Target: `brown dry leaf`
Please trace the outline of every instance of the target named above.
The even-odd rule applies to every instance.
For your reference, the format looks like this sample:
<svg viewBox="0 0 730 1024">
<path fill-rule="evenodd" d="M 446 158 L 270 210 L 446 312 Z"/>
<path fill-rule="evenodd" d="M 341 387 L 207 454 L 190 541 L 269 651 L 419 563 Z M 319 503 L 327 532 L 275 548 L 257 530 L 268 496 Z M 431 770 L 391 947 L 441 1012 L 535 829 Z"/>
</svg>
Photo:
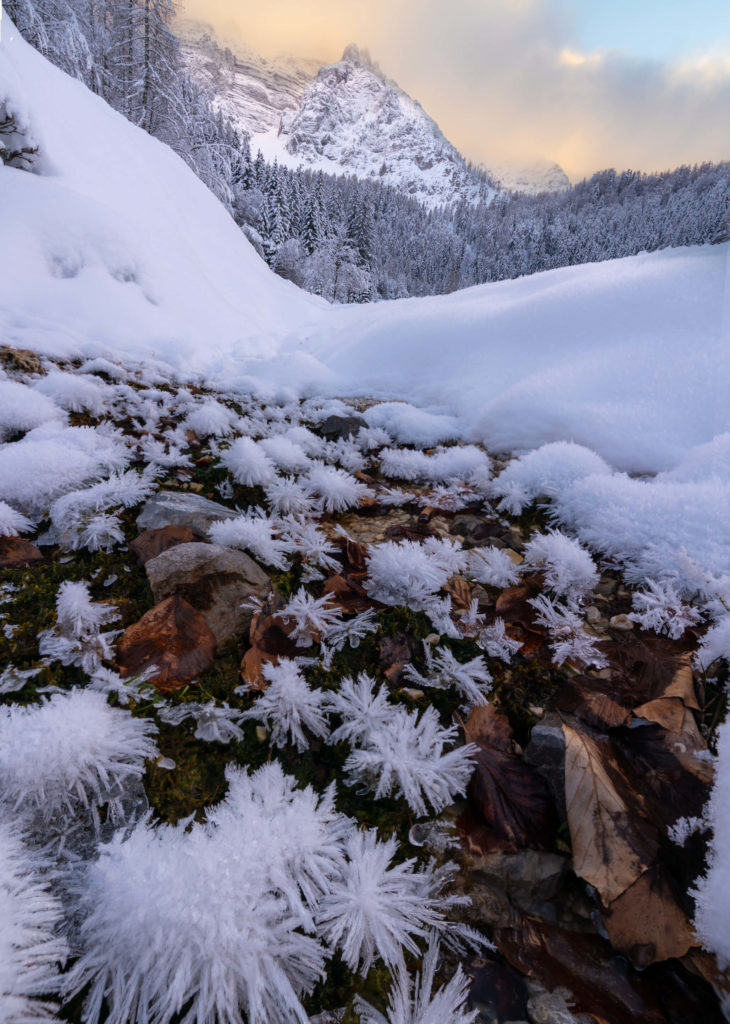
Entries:
<svg viewBox="0 0 730 1024">
<path fill-rule="evenodd" d="M 684 724 L 686 709 L 684 703 L 678 698 L 669 698 L 663 697 L 634 708 L 634 714 L 638 717 L 657 724 L 669 731 L 674 733 L 681 732 Z"/>
<path fill-rule="evenodd" d="M 462 831 L 472 835 L 473 841 L 482 851 L 530 849 L 544 850 L 552 847 L 557 824 L 554 808 L 545 779 L 513 751 L 512 732 L 508 720 L 491 706 L 476 707 L 465 726 L 466 740 L 476 744 L 475 768 L 467 790 L 467 797 L 471 815 L 461 820 Z"/>
<path fill-rule="evenodd" d="M 262 667 L 266 664 L 278 664 L 279 660 L 276 655 L 267 653 L 257 647 L 252 647 L 247 651 L 242 660 L 240 671 L 241 678 L 251 690 L 265 690 L 269 685 L 262 673 Z"/>
<path fill-rule="evenodd" d="M 721 1001 L 727 1005 L 730 1004 L 730 975 L 727 970 L 720 970 L 716 956 L 700 948 L 694 948 L 681 960 L 687 969 L 701 978 L 712 987 Z"/>
<path fill-rule="evenodd" d="M 525 917 L 520 927 L 495 929 L 493 937 L 498 949 L 512 966 L 537 979 L 550 990 L 560 987 L 566 987 L 574 997 L 574 1011 L 592 1014 L 597 1020 L 609 1024 L 668 1024 L 669 1019 L 663 1011 L 649 983 L 638 972 L 628 971 L 618 963 L 608 943 L 596 936 L 563 930 L 559 927 Z"/>
<path fill-rule="evenodd" d="M 380 661 L 381 670 L 391 685 L 395 685 L 400 679 L 404 666 L 411 662 L 412 656 L 411 648 L 408 642 L 408 638 L 403 632 L 391 637 L 385 637 L 379 641 Z"/>
<path fill-rule="evenodd" d="M 619 727 L 627 723 L 630 717 L 629 710 L 617 702 L 605 692 L 605 688 L 610 688 L 610 683 L 591 676 L 580 675 L 567 680 L 563 685 L 557 697 L 556 706 L 561 711 L 572 713 L 592 727 L 605 731 Z"/>
<path fill-rule="evenodd" d="M 611 756 L 608 742 L 597 740 L 582 731 L 563 723 L 566 746 L 565 763 L 565 791 L 568 822 L 570 830 L 574 872 L 597 889 L 605 905 L 612 903 L 652 864 L 657 851 L 657 843 L 634 809 L 627 806 L 614 781 L 619 771 L 614 761 L 609 774 L 608 765 Z"/>
<path fill-rule="evenodd" d="M 623 775 L 632 780 L 632 789 L 641 796 L 645 813 L 662 833 L 679 818 L 695 816 L 708 799 L 713 775 L 712 763 L 704 755 L 704 741 L 699 736 L 700 748 L 693 747 L 698 738 L 694 732 L 696 726 L 692 712 L 686 710 L 687 732 L 672 733 L 653 723 L 636 723 L 636 727 L 617 730 L 612 736 L 612 749 L 620 760 Z"/>
<path fill-rule="evenodd" d="M 343 575 L 348 575 L 361 573 L 365 573 L 367 569 L 367 562 L 368 546 L 348 537 L 337 536 L 334 540 L 335 546 L 340 548 L 341 555 L 343 562 Z"/>
<path fill-rule="evenodd" d="M 154 666 L 158 671 L 148 680 L 163 692 L 181 688 L 194 677 L 208 671 L 212 666 L 216 648 L 215 638 L 202 615 L 178 595 L 173 595 L 157 605 L 124 632 L 119 642 L 117 659 L 122 679 L 137 676 Z"/>
<path fill-rule="evenodd" d="M 338 575 L 329 578 L 323 587 L 322 596 L 329 595 L 329 605 L 342 609 L 345 613 L 360 613 L 372 607 L 372 602 L 358 581 L 349 576 Z"/>
<path fill-rule="evenodd" d="M 693 691 L 692 684 L 687 688 L 687 642 L 643 634 L 602 642 L 599 647 L 610 663 L 612 688 L 611 695 L 619 702 L 633 708 L 663 697 L 681 697 L 692 708 L 696 703 L 690 695 Z"/>
<path fill-rule="evenodd" d="M 679 904 L 671 882 L 662 866 L 658 864 L 642 874 L 613 904 L 603 918 L 613 947 L 627 954 L 636 967 L 643 968 L 654 962 L 683 957 L 691 948 L 699 945 L 686 913 Z"/>
<path fill-rule="evenodd" d="M 149 561 L 165 551 L 180 544 L 197 542 L 201 539 L 188 526 L 174 525 L 170 525 L 145 531 L 129 544 L 129 549 L 135 556 L 140 565 L 145 565 Z"/>
<path fill-rule="evenodd" d="M 470 610 L 472 598 L 470 587 L 468 583 L 463 577 L 453 576 L 442 589 L 451 596 L 454 607 L 465 611 Z"/>
<path fill-rule="evenodd" d="M 394 524 L 386 529 L 384 535 L 387 540 L 400 540 L 404 539 L 415 542 L 421 543 L 431 537 L 436 537 L 439 535 L 428 524 L 415 521 L 408 525 Z"/>
<path fill-rule="evenodd" d="M 701 710 L 696 697 L 691 664 L 691 655 L 687 653 L 679 657 L 677 669 L 671 681 L 665 690 L 663 696 L 667 698 L 680 698 L 686 707 L 697 711 Z"/>
<path fill-rule="evenodd" d="M 45 558 L 39 548 L 28 541 L 17 536 L 0 537 L 0 569 L 16 569 L 29 567 L 32 565 L 44 562 Z"/>
</svg>

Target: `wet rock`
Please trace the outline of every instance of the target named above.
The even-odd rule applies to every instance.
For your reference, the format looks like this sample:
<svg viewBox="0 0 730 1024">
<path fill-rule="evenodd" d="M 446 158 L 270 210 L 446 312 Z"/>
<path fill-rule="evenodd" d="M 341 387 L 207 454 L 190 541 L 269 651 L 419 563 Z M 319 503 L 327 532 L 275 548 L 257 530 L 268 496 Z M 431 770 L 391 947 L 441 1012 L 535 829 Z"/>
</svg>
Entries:
<svg viewBox="0 0 730 1024">
<path fill-rule="evenodd" d="M 25 568 L 45 561 L 44 555 L 35 545 L 17 536 L 0 537 L 0 569 L 14 569 Z"/>
<path fill-rule="evenodd" d="M 453 536 L 458 536 L 464 538 L 464 545 L 466 549 L 486 544 L 498 547 L 506 546 L 499 538 L 505 530 L 502 525 L 490 522 L 476 515 L 461 514 L 456 517 L 450 528 L 449 533 Z"/>
<path fill-rule="evenodd" d="M 218 520 L 236 518 L 236 513 L 231 509 L 193 493 L 163 490 L 158 492 L 147 501 L 137 519 L 137 526 L 142 531 L 157 529 L 173 525 L 189 527 L 195 534 L 202 537 L 206 536 L 211 525 Z"/>
<path fill-rule="evenodd" d="M 145 565 L 147 562 L 173 547 L 181 544 L 197 542 L 203 539 L 186 526 L 171 525 L 151 530 L 146 530 L 129 544 L 129 549 L 135 556 L 140 565 Z"/>
<path fill-rule="evenodd" d="M 320 425 L 317 432 L 327 440 L 333 441 L 349 437 L 351 435 L 356 435 L 360 429 L 367 426 L 367 422 L 362 416 L 352 414 L 347 416 L 331 415 Z"/>
<path fill-rule="evenodd" d="M 148 681 L 165 693 L 182 688 L 195 677 L 208 671 L 212 666 L 216 651 L 215 637 L 203 617 L 182 597 L 175 595 L 158 604 L 126 630 L 119 641 L 117 659 L 122 678 L 129 679 L 150 672 Z"/>
<path fill-rule="evenodd" d="M 479 1020 L 482 1024 L 523 1021 L 526 1017 L 527 1009 L 528 989 L 523 976 L 509 966 L 490 956 L 473 958 L 463 965 L 466 974 L 471 979 L 469 995 L 470 1004 L 479 1011 Z"/>
<path fill-rule="evenodd" d="M 556 917 L 556 909 L 550 904 L 562 886 L 569 868 L 569 859 L 565 856 L 549 852 L 524 850 L 516 853 L 497 852 L 483 855 L 469 854 L 468 858 L 472 911 L 475 920 L 488 923 L 491 927 L 512 927 L 517 925 L 526 913 L 552 919 Z"/>
<path fill-rule="evenodd" d="M 545 778 L 551 793 L 561 822 L 566 819 L 565 791 L 565 740 L 561 718 L 553 713 L 549 713 L 532 729 L 530 741 L 525 751 L 525 760 L 530 764 Z"/>
<path fill-rule="evenodd" d="M 24 373 L 28 373 L 39 374 L 43 373 L 41 361 L 38 355 L 32 351 L 27 349 L 19 349 L 3 345 L 0 349 L 0 362 L 7 369 L 13 370 Z"/>
<path fill-rule="evenodd" d="M 233 640 L 244 635 L 249 628 L 252 617 L 252 609 L 240 607 L 253 596 L 264 598 L 269 589 L 269 578 L 256 562 L 243 552 L 206 543 L 184 543 L 172 547 L 146 563 L 145 568 L 155 600 L 159 602 L 173 594 L 180 595 L 202 614 L 213 633 L 220 649 Z"/>
</svg>

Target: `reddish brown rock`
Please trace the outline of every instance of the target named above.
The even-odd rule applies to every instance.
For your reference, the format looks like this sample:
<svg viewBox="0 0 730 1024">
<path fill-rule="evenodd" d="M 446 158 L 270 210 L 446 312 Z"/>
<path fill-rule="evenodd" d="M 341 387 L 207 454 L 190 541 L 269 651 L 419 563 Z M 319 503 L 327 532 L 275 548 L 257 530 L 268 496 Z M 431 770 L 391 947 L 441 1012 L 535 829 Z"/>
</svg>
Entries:
<svg viewBox="0 0 730 1024">
<path fill-rule="evenodd" d="M 129 544 L 129 548 L 135 556 L 140 565 L 144 565 L 150 560 L 177 545 L 199 541 L 201 539 L 187 526 L 170 525 L 159 528 L 147 530 L 142 533 L 133 541 Z"/>
<path fill-rule="evenodd" d="M 0 569 L 13 569 L 24 568 L 45 561 L 44 555 L 35 545 L 17 536 L 10 537 L 0 537 Z"/>
<path fill-rule="evenodd" d="M 125 631 L 118 645 L 118 663 L 123 679 L 138 676 L 149 670 L 154 669 L 149 681 L 162 691 L 173 691 L 181 688 L 195 677 L 208 671 L 212 665 L 216 649 L 215 637 L 202 615 L 180 596 L 173 595 L 154 607 Z"/>
</svg>

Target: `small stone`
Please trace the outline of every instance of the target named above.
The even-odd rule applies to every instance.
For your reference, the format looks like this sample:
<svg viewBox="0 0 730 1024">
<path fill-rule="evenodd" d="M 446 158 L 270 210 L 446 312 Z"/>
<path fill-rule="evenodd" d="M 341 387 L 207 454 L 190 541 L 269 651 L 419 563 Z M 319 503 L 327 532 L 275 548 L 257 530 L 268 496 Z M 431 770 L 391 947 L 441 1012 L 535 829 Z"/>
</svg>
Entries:
<svg viewBox="0 0 730 1024">
<path fill-rule="evenodd" d="M 626 632 L 632 631 L 635 627 L 634 622 L 625 614 L 619 614 L 613 616 L 609 621 L 609 627 L 615 630 Z"/>
<path fill-rule="evenodd" d="M 45 561 L 45 557 L 37 547 L 28 541 L 16 536 L 0 537 L 0 569 L 13 569 L 26 568 Z"/>
<path fill-rule="evenodd" d="M 440 642 L 441 638 L 439 634 L 433 633 L 428 635 L 425 639 L 425 643 L 434 646 Z"/>
<path fill-rule="evenodd" d="M 201 539 L 187 526 L 170 525 L 156 529 L 147 530 L 142 533 L 129 544 L 129 548 L 133 553 L 140 565 L 145 565 L 147 562 L 173 547 L 183 544 L 196 542 Z"/>
<path fill-rule="evenodd" d="M 323 437 L 328 440 L 334 440 L 345 439 L 351 435 L 356 435 L 360 429 L 367 427 L 367 421 L 362 417 L 354 414 L 349 416 L 331 415 L 322 423 L 317 432 Z"/>
<path fill-rule="evenodd" d="M 419 689 L 411 688 L 404 688 L 400 691 L 411 700 L 419 700 L 425 696 L 424 691 Z"/>
<path fill-rule="evenodd" d="M 595 626 L 602 622 L 603 618 L 599 609 L 594 606 L 589 606 L 586 610 L 586 619 L 589 625 Z"/>
<path fill-rule="evenodd" d="M 615 594 L 618 588 L 618 582 L 610 577 L 601 579 L 594 589 L 596 595 L 606 598 L 610 597 Z"/>
<path fill-rule="evenodd" d="M 267 742 L 268 735 L 268 731 L 263 725 L 257 725 L 255 732 L 257 740 L 261 743 Z"/>
<path fill-rule="evenodd" d="M 177 767 L 175 761 L 171 758 L 163 756 L 157 759 L 155 763 L 157 767 L 166 770 L 173 770 Z"/>
<path fill-rule="evenodd" d="M 237 513 L 226 507 L 194 493 L 177 491 L 163 491 L 158 492 L 148 500 L 137 519 L 137 525 L 140 530 L 150 530 L 173 525 L 189 527 L 193 532 L 202 537 L 207 536 L 210 525 L 219 520 L 235 518 Z"/>
<path fill-rule="evenodd" d="M 524 561 L 524 557 L 512 548 L 503 548 L 504 552 L 511 560 L 515 565 L 521 565 Z"/>
<path fill-rule="evenodd" d="M 554 800 L 560 820 L 566 820 L 565 799 L 565 740 L 561 718 L 553 711 L 543 716 L 540 722 L 533 727 L 525 754 L 525 760 L 531 765 L 545 778 Z"/>
</svg>

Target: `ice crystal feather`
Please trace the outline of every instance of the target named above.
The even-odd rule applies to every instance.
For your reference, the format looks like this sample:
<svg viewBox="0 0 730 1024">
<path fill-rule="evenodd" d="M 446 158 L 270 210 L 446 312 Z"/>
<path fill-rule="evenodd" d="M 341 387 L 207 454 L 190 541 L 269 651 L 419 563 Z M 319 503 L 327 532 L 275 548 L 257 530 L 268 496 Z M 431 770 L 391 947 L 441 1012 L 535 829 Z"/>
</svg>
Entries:
<svg viewBox="0 0 730 1024">
<path fill-rule="evenodd" d="M 278 522 L 266 516 L 262 509 L 255 508 L 245 514 L 232 519 L 223 520 L 213 523 L 209 531 L 209 536 L 213 543 L 225 546 L 240 548 L 249 551 L 256 557 L 265 563 L 281 570 L 288 567 L 292 550 L 292 544 L 278 536 L 279 529 Z"/>
<path fill-rule="evenodd" d="M 580 604 L 588 592 L 594 588 L 598 581 L 599 575 L 590 553 L 576 541 L 557 530 L 552 530 L 544 534 L 537 534 L 527 545 L 524 552 L 524 562 L 526 567 L 542 570 L 546 586 L 558 595 L 567 599 L 574 607 Z"/>
<path fill-rule="evenodd" d="M 250 487 L 259 485 L 264 486 L 272 484 L 277 476 L 276 467 L 263 448 L 254 441 L 247 437 L 241 437 L 234 441 L 230 448 L 221 456 L 221 461 L 231 474 L 237 483 Z"/>
<path fill-rule="evenodd" d="M 388 605 L 404 605 L 414 610 L 423 610 L 432 604 L 435 596 L 453 574 L 461 570 L 466 564 L 465 555 L 454 544 L 444 540 L 430 539 L 422 545 L 411 541 L 399 543 L 389 541 L 371 549 L 367 558 L 368 578 L 363 585 L 372 598 Z"/>
<path fill-rule="evenodd" d="M 290 635 L 299 647 L 308 647 L 326 637 L 331 629 L 339 624 L 342 617 L 342 611 L 331 604 L 329 596 L 315 598 L 301 587 L 277 614 L 285 623 L 293 625 Z"/>
<path fill-rule="evenodd" d="M 21 533 L 30 531 L 33 527 L 32 522 L 26 517 L 5 502 L 0 500 L 0 537 L 16 536 Z"/>
<path fill-rule="evenodd" d="M 320 461 L 313 464 L 304 481 L 305 485 L 311 493 L 319 498 L 325 511 L 330 513 L 341 511 L 357 506 L 362 498 L 368 496 L 372 493 L 368 488 L 342 469 L 327 465 Z"/>
<path fill-rule="evenodd" d="M 430 645 L 424 643 L 424 651 L 426 663 L 426 672 L 424 676 L 411 665 L 405 665 L 404 674 L 409 681 L 428 687 L 443 688 L 455 687 L 465 699 L 467 707 L 487 704 L 486 694 L 491 690 L 492 677 L 482 656 L 478 656 L 464 663 L 459 662 L 447 647 L 438 648 L 432 652 Z"/>
<path fill-rule="evenodd" d="M 102 693 L 77 689 L 55 694 L 39 705 L 20 706 L 12 705 L 0 708 L 0 800 L 22 814 L 48 822 L 57 812 L 73 814 L 78 807 L 91 808 L 109 803 L 113 813 L 121 813 L 120 799 L 129 778 L 140 778 L 145 770 L 144 760 L 158 755 L 152 736 L 157 731 L 154 723 L 142 718 L 133 718 L 128 711 L 109 707 Z"/>
<path fill-rule="evenodd" d="M 362 747 L 353 750 L 345 763 L 345 772 L 351 784 L 361 784 L 366 791 L 372 791 L 377 799 L 392 795 L 403 796 L 416 815 L 428 814 L 428 804 L 437 813 L 464 792 L 473 769 L 472 758 L 475 748 L 469 744 L 444 753 L 444 748 L 456 739 L 457 727 L 443 728 L 433 707 L 427 707 L 419 717 L 417 710 L 409 712 L 401 708 L 394 709 L 388 720 L 371 729 L 364 738 Z"/>
<path fill-rule="evenodd" d="M 386 688 L 382 686 L 376 691 L 376 681 L 366 673 L 360 673 L 355 680 L 351 677 L 343 677 L 338 691 L 329 693 L 326 700 L 326 707 L 329 712 L 341 716 L 342 724 L 331 733 L 328 742 L 333 743 L 344 741 L 356 744 L 363 744 L 391 719 L 394 706 L 389 700 Z"/>
<path fill-rule="evenodd" d="M 434 992 L 434 980 L 439 958 L 438 943 L 433 939 L 423 962 L 422 971 L 413 984 L 404 967 L 398 970 L 388 997 L 387 1012 L 385 1016 L 360 997 L 355 1000 L 355 1009 L 360 1018 L 361 1024 L 473 1024 L 479 1015 L 479 1010 L 469 1010 L 467 1006 L 469 983 L 460 966 L 448 984 Z"/>
<path fill-rule="evenodd" d="M 633 593 L 632 602 L 634 610 L 628 617 L 645 629 L 650 629 L 667 635 L 674 640 L 682 636 L 686 629 L 697 624 L 701 617 L 699 611 L 683 603 L 673 583 L 669 580 L 648 580 L 644 589 Z"/>
<path fill-rule="evenodd" d="M 417 871 L 413 859 L 397 864 L 392 863 L 399 845 L 394 837 L 382 843 L 374 830 L 352 832 L 346 843 L 347 862 L 323 899 L 317 918 L 318 931 L 330 947 L 339 949 L 347 966 L 365 976 L 377 956 L 392 970 L 404 964 L 404 949 L 413 955 L 418 953 L 417 939 L 425 936 L 431 927 L 438 925 L 443 919 L 434 875 L 429 870 Z"/>
<path fill-rule="evenodd" d="M 321 739 L 328 734 L 328 728 L 322 712 L 325 693 L 317 689 L 312 690 L 295 662 L 290 659 L 281 659 L 278 665 L 267 664 L 262 667 L 262 672 L 269 685 L 267 689 L 245 713 L 244 717 L 264 722 L 271 730 L 272 743 L 282 746 L 291 740 L 301 753 L 309 747 L 309 740 L 304 729 Z"/>
<path fill-rule="evenodd" d="M 323 976 L 325 950 L 316 938 L 301 931 L 311 927 L 312 911 L 342 868 L 342 840 L 350 825 L 334 811 L 332 791 L 320 797 L 310 789 L 298 790 L 277 764 L 270 764 L 251 775 L 229 770 L 229 797 L 209 813 L 207 824 L 153 827 L 142 822 L 128 835 L 118 834 L 80 874 L 77 888 L 85 918 L 81 927 L 82 953 L 68 978 L 67 989 L 72 994 L 89 986 L 84 1012 L 87 1024 L 98 1024 L 106 1001 L 109 1024 L 165 1024 L 178 1019 L 184 1024 L 289 1024 L 308 1021 L 299 999 Z"/>
<path fill-rule="evenodd" d="M 59 991 L 58 963 L 66 958 L 66 944 L 55 935 L 62 916 L 60 904 L 49 892 L 48 884 L 41 873 L 48 865 L 25 844 L 17 829 L 6 823 L 0 823 L 0 964 L 0 1019 L 5 1024 L 34 1024 L 54 1020 L 54 1004 L 47 999 Z"/>
</svg>

